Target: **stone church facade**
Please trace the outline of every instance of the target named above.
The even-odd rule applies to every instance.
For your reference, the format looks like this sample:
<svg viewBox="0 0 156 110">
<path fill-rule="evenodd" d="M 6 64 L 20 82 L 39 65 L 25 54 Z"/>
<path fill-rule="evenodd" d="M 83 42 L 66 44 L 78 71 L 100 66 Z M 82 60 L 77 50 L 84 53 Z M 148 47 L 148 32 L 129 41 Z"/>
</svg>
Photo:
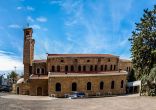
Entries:
<svg viewBox="0 0 156 110">
<path fill-rule="evenodd" d="M 50 96 L 63 97 L 67 94 L 69 94 L 74 91 L 83 92 L 89 96 L 98 95 L 103 95 L 112 94 L 117 95 L 126 93 L 126 80 L 128 71 L 130 71 L 132 67 L 131 65 L 131 61 L 127 60 L 120 59 L 119 56 L 117 56 L 109 54 L 47 54 L 47 59 L 41 60 L 35 60 L 34 57 L 34 49 L 35 41 L 32 36 L 33 32 L 33 28 L 25 28 L 24 31 L 24 43 L 23 54 L 24 74 L 24 78 L 19 80 L 16 85 L 16 93 L 19 94 L 24 94 L 44 96 Z"/>
</svg>

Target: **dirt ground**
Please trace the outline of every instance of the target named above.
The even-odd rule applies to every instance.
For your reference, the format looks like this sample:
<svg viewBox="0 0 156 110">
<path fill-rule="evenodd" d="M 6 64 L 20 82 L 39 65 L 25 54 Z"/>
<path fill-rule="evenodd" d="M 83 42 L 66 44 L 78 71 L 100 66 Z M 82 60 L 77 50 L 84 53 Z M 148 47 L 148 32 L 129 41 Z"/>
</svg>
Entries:
<svg viewBox="0 0 156 110">
<path fill-rule="evenodd" d="M 15 95 L 1 94 L 0 92 L 0 110 L 156 110 L 156 97 L 146 97 L 135 95 L 122 96 L 110 97 L 94 98 L 76 99 L 68 99 L 62 98 L 56 99 L 58 98 L 41 97 L 23 96 Z"/>
</svg>

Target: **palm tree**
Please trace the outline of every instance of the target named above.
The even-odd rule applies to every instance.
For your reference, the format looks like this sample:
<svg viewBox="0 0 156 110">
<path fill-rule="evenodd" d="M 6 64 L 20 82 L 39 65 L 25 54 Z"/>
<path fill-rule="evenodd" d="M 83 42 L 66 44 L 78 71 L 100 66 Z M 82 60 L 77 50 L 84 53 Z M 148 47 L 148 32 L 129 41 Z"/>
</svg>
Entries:
<svg viewBox="0 0 156 110">
<path fill-rule="evenodd" d="M 11 72 L 8 76 L 8 78 L 12 80 L 12 83 L 15 83 L 18 75 L 15 71 L 11 71 Z"/>
</svg>

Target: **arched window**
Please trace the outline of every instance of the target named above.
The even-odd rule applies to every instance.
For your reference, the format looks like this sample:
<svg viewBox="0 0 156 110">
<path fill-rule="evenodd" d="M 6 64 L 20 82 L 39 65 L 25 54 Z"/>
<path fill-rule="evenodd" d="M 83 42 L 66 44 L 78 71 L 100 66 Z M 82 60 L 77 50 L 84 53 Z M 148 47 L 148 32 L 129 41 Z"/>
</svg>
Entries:
<svg viewBox="0 0 156 110">
<path fill-rule="evenodd" d="M 55 91 L 61 91 L 61 84 L 60 83 L 56 83 L 55 87 Z"/>
<path fill-rule="evenodd" d="M 71 71 L 74 71 L 74 67 L 75 66 L 71 65 Z"/>
<path fill-rule="evenodd" d="M 55 66 L 52 66 L 52 72 L 55 72 Z"/>
<path fill-rule="evenodd" d="M 122 89 L 124 85 L 124 81 L 122 79 L 121 83 L 121 87 Z"/>
<path fill-rule="evenodd" d="M 97 65 L 95 65 L 95 71 L 97 71 Z"/>
<path fill-rule="evenodd" d="M 77 91 L 77 85 L 74 81 L 74 83 L 72 83 L 72 91 Z"/>
<path fill-rule="evenodd" d="M 86 71 L 86 66 L 84 64 L 83 68 L 83 71 Z"/>
<path fill-rule="evenodd" d="M 87 62 L 90 62 L 90 60 L 87 60 Z"/>
<path fill-rule="evenodd" d="M 93 66 L 91 64 L 90 68 L 90 71 L 93 71 Z"/>
<path fill-rule="evenodd" d="M 68 66 L 66 64 L 65 69 L 66 73 L 68 70 Z"/>
<path fill-rule="evenodd" d="M 116 65 L 114 65 L 114 70 L 116 70 Z"/>
<path fill-rule="evenodd" d="M 103 71 L 103 65 L 101 65 L 101 71 Z"/>
<path fill-rule="evenodd" d="M 111 89 L 114 89 L 115 82 L 113 80 L 111 83 Z"/>
<path fill-rule="evenodd" d="M 100 90 L 103 90 L 104 86 L 104 82 L 102 80 L 100 83 Z"/>
<path fill-rule="evenodd" d="M 107 65 L 105 65 L 105 71 L 107 71 Z"/>
<path fill-rule="evenodd" d="M 41 69 L 37 68 L 37 74 L 40 74 L 40 70 Z"/>
<path fill-rule="evenodd" d="M 78 68 L 78 71 L 81 71 L 81 66 L 79 64 Z"/>
<path fill-rule="evenodd" d="M 91 82 L 88 82 L 87 85 L 87 90 L 91 90 Z"/>
<path fill-rule="evenodd" d="M 42 70 L 42 74 L 46 73 L 45 72 L 43 67 Z"/>
<path fill-rule="evenodd" d="M 111 64 L 110 69 L 112 72 L 112 66 Z"/>
<path fill-rule="evenodd" d="M 60 66 L 58 64 L 57 68 L 57 72 L 60 72 Z"/>
</svg>

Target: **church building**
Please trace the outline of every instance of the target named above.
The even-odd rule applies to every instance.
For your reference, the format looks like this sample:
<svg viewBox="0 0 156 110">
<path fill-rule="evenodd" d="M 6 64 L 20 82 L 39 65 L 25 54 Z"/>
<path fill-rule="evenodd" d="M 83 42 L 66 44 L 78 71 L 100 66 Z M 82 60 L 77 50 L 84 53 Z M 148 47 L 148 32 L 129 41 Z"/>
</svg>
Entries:
<svg viewBox="0 0 156 110">
<path fill-rule="evenodd" d="M 65 95 L 75 91 L 80 92 L 84 92 L 87 96 L 102 95 L 100 96 L 111 95 L 116 95 L 125 94 L 126 92 L 127 75 L 130 70 L 132 69 L 131 62 L 132 61 L 120 59 L 119 56 L 108 54 L 47 54 L 47 58 L 42 60 L 35 60 L 34 57 L 34 49 L 35 41 L 33 38 L 33 29 L 31 28 L 25 28 L 24 31 L 24 41 L 23 54 L 24 74 L 24 78 L 22 78 L 17 81 L 16 88 L 16 93 L 18 94 L 22 94 L 36 96 L 47 96 L 64 97 Z"/>
</svg>

